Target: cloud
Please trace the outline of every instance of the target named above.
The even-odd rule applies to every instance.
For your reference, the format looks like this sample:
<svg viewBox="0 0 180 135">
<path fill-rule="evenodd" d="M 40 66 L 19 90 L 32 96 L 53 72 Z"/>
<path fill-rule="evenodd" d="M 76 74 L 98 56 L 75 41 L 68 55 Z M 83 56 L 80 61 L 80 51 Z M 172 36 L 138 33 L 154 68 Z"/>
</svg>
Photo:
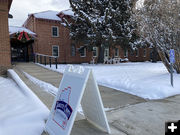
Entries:
<svg viewBox="0 0 180 135">
<path fill-rule="evenodd" d="M 63 10 L 68 8 L 65 7 L 70 7 L 69 0 L 52 0 L 51 3 L 52 5 Z"/>
<path fill-rule="evenodd" d="M 10 12 L 13 16 L 13 19 L 9 19 L 9 24 L 12 26 L 20 26 L 24 23 L 28 16 L 28 14 L 33 13 L 49 10 L 62 11 L 60 10 L 68 9 L 69 7 L 69 0 L 14 0 L 11 7 Z"/>
</svg>

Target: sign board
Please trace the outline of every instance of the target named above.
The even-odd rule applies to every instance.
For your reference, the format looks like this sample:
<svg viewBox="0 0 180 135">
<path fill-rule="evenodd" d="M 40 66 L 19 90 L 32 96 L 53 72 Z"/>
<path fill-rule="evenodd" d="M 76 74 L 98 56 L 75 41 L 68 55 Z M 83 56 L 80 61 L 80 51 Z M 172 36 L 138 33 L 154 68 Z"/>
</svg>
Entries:
<svg viewBox="0 0 180 135">
<path fill-rule="evenodd" d="M 111 132 L 109 126 L 104 109 L 98 86 L 95 80 L 92 70 L 87 68 L 79 67 L 68 66 L 65 70 L 62 80 L 59 87 L 59 90 L 53 104 L 50 115 L 46 124 L 46 132 L 47 132 L 51 135 L 70 135 L 72 127 L 76 117 L 79 105 L 81 103 L 84 114 L 87 120 L 102 130 L 109 133 Z"/>
<path fill-rule="evenodd" d="M 170 49 L 170 63 L 175 63 L 175 54 L 174 49 Z"/>
</svg>

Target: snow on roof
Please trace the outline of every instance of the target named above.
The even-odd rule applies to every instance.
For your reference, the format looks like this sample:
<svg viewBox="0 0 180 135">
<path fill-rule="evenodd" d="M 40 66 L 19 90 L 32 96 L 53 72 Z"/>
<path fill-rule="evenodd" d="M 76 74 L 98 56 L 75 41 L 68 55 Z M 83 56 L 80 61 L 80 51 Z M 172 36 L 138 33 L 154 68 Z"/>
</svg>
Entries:
<svg viewBox="0 0 180 135">
<path fill-rule="evenodd" d="M 35 18 L 45 19 L 52 20 L 61 21 L 61 19 L 56 15 L 60 12 L 56 11 L 53 11 L 49 10 L 47 11 L 36 13 L 33 14 Z"/>
<path fill-rule="evenodd" d="M 11 35 L 15 33 L 22 32 L 22 31 L 26 32 L 31 35 L 37 35 L 35 33 L 24 27 L 10 26 L 9 27 L 9 34 Z"/>
<path fill-rule="evenodd" d="M 63 13 L 65 15 L 74 16 L 74 11 L 73 13 L 72 9 L 66 9 L 68 10 L 64 10 L 59 13 Z"/>
</svg>

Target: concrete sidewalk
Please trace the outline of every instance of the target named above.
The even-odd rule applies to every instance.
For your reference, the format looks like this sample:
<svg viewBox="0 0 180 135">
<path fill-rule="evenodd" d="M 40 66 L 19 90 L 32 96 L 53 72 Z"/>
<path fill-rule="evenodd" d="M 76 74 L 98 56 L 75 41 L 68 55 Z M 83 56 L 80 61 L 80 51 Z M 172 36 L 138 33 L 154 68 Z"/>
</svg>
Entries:
<svg viewBox="0 0 180 135">
<path fill-rule="evenodd" d="M 105 107 L 108 108 L 117 108 L 125 106 L 132 104 L 136 104 L 138 103 L 145 102 L 145 100 L 139 97 L 135 96 L 122 92 L 109 88 L 102 86 L 99 85 L 99 87 L 102 99 Z M 51 71 L 35 64 L 33 63 L 17 63 L 14 69 L 17 71 L 17 70 L 22 73 L 22 71 L 25 72 L 38 79 L 51 84 L 58 88 L 63 75 L 57 72 Z"/>
<path fill-rule="evenodd" d="M 167 121 L 180 120 L 180 95 L 175 96 L 161 100 L 151 101 L 146 102 L 144 99 L 128 94 L 108 88 L 107 87 L 99 86 L 99 87 L 103 101 L 105 107 L 114 108 L 112 111 L 106 112 L 109 123 L 112 130 L 112 135 L 165 135 L 165 122 Z M 20 63 L 16 65 L 15 70 L 19 75 L 23 81 L 27 84 L 27 86 L 31 88 L 42 101 L 50 108 L 52 104 L 54 97 L 48 93 L 45 92 L 35 85 L 25 77 L 22 73 L 22 71 L 26 72 L 31 75 L 41 80 L 52 84 L 57 87 L 58 87 L 62 77 L 62 74 L 57 73 L 43 68 L 32 63 Z M 85 120 L 82 116 L 78 115 L 75 122 L 72 130 L 71 135 L 107 135 L 95 127 Z"/>
</svg>

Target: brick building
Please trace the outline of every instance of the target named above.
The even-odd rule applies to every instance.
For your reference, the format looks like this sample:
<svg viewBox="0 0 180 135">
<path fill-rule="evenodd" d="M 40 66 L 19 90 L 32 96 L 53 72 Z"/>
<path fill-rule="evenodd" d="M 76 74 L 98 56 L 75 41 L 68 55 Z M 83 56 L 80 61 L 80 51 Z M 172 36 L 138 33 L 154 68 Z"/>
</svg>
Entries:
<svg viewBox="0 0 180 135">
<path fill-rule="evenodd" d="M 37 34 L 37 39 L 34 43 L 33 45 L 34 53 L 37 53 L 45 55 L 56 56 L 58 57 L 58 63 L 90 63 L 94 57 L 96 62 L 99 52 L 98 47 L 93 47 L 93 51 L 89 51 L 85 48 L 80 52 L 79 53 L 79 48 L 83 46 L 83 44 L 76 44 L 76 45 L 70 40 L 68 27 L 67 29 L 65 26 L 65 22 L 64 24 L 61 18 L 66 17 L 66 19 L 71 19 L 71 16 L 73 16 L 73 12 L 70 10 L 65 10 L 60 12 L 52 11 L 47 11 L 38 13 L 30 14 L 25 22 L 23 26 L 27 28 Z M 119 47 L 115 49 L 109 48 L 105 48 L 104 55 L 105 58 L 114 57 L 118 57 L 122 59 L 128 58 L 130 62 L 131 61 L 146 61 L 150 60 L 151 49 L 147 48 L 140 48 L 134 51 L 126 50 L 124 50 Z"/>
<path fill-rule="evenodd" d="M 10 51 L 10 44 L 9 35 L 8 24 L 8 20 L 9 12 L 12 1 L 13 0 L 0 0 L 0 74 L 4 74 L 7 68 L 9 68 L 11 66 Z"/>
</svg>

